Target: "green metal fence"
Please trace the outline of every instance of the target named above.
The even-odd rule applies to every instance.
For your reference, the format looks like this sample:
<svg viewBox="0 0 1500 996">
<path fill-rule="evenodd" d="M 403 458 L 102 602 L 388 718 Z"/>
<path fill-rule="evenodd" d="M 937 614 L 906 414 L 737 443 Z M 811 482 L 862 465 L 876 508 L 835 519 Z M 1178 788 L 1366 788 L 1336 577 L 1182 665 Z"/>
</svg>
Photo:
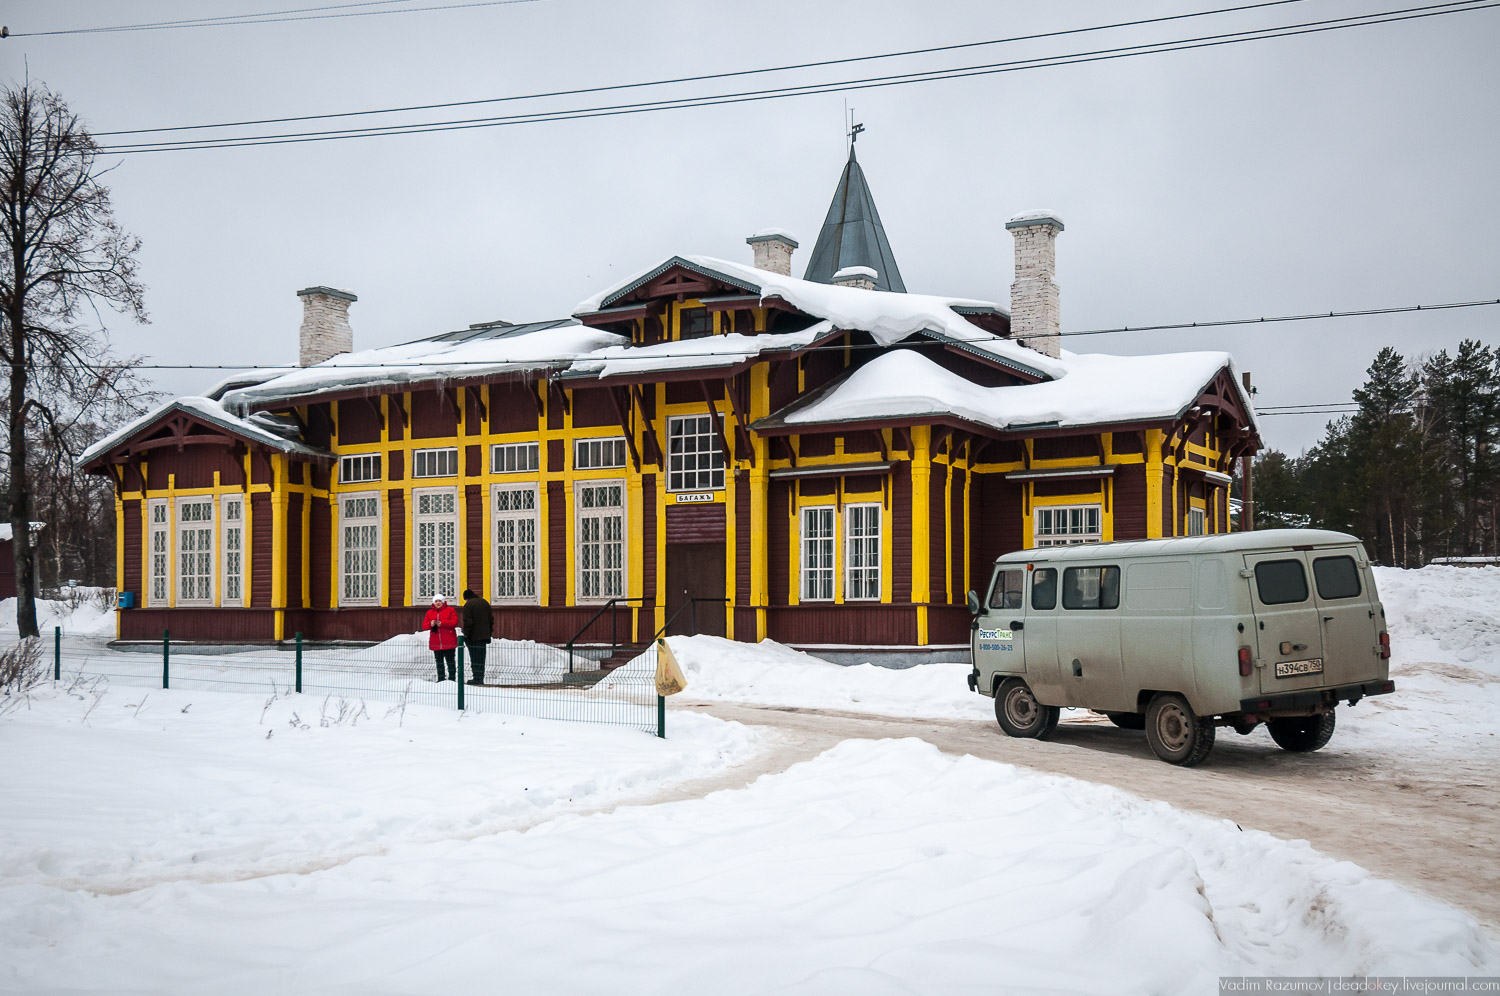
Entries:
<svg viewBox="0 0 1500 996">
<path fill-rule="evenodd" d="M 423 634 L 370 647 L 307 645 L 298 634 L 288 648 L 219 653 L 209 646 L 175 646 L 165 632 L 158 648 L 108 649 L 66 644 L 55 631 L 49 670 L 55 680 L 102 680 L 134 686 L 276 694 L 335 695 L 343 699 L 396 704 L 429 705 L 468 711 L 628 727 L 665 737 L 665 709 L 655 690 L 656 651 L 653 645 L 624 665 L 611 668 L 592 658 L 531 641 L 497 640 L 484 647 L 482 666 L 471 648 L 461 643 L 441 669 Z"/>
</svg>

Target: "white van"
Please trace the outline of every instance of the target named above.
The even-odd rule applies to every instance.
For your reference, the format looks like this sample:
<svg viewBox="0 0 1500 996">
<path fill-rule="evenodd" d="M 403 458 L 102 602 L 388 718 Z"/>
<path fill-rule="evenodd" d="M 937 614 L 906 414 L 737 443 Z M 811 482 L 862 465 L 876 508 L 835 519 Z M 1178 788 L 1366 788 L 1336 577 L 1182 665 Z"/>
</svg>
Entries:
<svg viewBox="0 0 1500 996">
<path fill-rule="evenodd" d="M 1336 704 L 1395 690 L 1388 677 L 1390 648 L 1384 613 L 1364 549 L 1356 537 L 1332 531 L 1299 529 L 1031 549 L 998 557 L 987 592 L 968 594 L 973 621 L 971 689 L 994 698 L 997 721 L 1010 737 L 1044 737 L 1056 726 L 1062 706 L 1101 711 L 1120 727 L 1145 730 L 1152 750 L 1170 764 L 1193 765 L 1208 757 L 1219 725 L 1247 734 L 1263 721 L 1280 747 L 1299 752 L 1321 749 L 1334 732 Z"/>
</svg>

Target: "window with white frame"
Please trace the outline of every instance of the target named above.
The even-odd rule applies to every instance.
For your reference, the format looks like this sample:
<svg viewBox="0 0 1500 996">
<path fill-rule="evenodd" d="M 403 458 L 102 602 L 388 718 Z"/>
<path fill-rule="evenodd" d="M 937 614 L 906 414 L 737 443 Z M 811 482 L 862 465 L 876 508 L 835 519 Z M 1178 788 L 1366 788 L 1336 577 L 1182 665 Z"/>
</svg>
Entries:
<svg viewBox="0 0 1500 996">
<path fill-rule="evenodd" d="M 878 600 L 881 596 L 881 550 L 880 535 L 882 505 L 878 504 L 846 504 L 844 514 L 845 544 L 845 600 Z"/>
<path fill-rule="evenodd" d="M 342 495 L 339 515 L 341 563 L 340 605 L 378 605 L 380 593 L 380 565 L 381 509 L 378 493 Z"/>
<path fill-rule="evenodd" d="M 220 604 L 228 606 L 240 606 L 244 604 L 244 497 L 237 495 L 226 495 L 221 498 L 220 508 L 222 528 L 221 553 L 221 573 L 222 581 Z"/>
<path fill-rule="evenodd" d="M 624 488 L 621 482 L 591 483 L 579 483 L 576 490 L 577 522 L 575 542 L 577 565 L 577 599 L 582 600 L 601 600 L 624 595 Z"/>
<path fill-rule="evenodd" d="M 454 477 L 458 475 L 458 448 L 449 448 L 418 449 L 413 451 L 413 478 Z"/>
<path fill-rule="evenodd" d="M 1190 508 L 1187 517 L 1187 535 L 1192 536 L 1206 535 L 1206 513 L 1204 509 L 1198 508 Z"/>
<path fill-rule="evenodd" d="M 168 594 L 170 582 L 170 546 L 167 502 L 163 498 L 148 502 L 149 528 L 148 532 L 149 554 L 149 589 L 148 604 L 165 607 L 168 603 Z"/>
<path fill-rule="evenodd" d="M 1066 505 L 1035 508 L 1033 513 L 1034 525 L 1034 547 L 1071 545 L 1102 542 L 1101 521 L 1101 505 Z"/>
<path fill-rule="evenodd" d="M 538 497 L 536 487 L 531 485 L 496 486 L 493 491 L 493 529 L 495 581 L 493 592 L 496 601 L 536 604 L 538 588 Z"/>
<path fill-rule="evenodd" d="M 377 482 L 381 480 L 381 455 L 377 453 L 348 455 L 340 458 L 340 483 L 360 483 Z"/>
<path fill-rule="evenodd" d="M 668 491 L 682 491 L 722 489 L 724 485 L 724 459 L 718 436 L 711 417 L 707 414 L 675 417 L 668 420 L 669 450 Z"/>
<path fill-rule="evenodd" d="M 435 594 L 443 594 L 453 600 L 457 583 L 457 522 L 455 493 L 451 490 L 416 492 L 413 516 L 415 537 L 414 554 L 415 599 L 419 605 L 430 601 Z"/>
<path fill-rule="evenodd" d="M 616 469 L 625 467 L 626 453 L 626 442 L 623 436 L 603 438 L 577 440 L 575 448 L 575 470 L 602 469 Z"/>
<path fill-rule="evenodd" d="M 213 498 L 179 500 L 177 510 L 178 591 L 177 605 L 199 604 L 204 605 L 213 603 L 214 559 L 214 533 Z"/>
<path fill-rule="evenodd" d="M 522 443 L 496 444 L 491 447 L 492 461 L 492 473 L 501 474 L 531 472 L 539 469 L 539 445 L 536 441 Z"/>
<path fill-rule="evenodd" d="M 804 601 L 831 600 L 834 596 L 834 509 L 831 505 L 802 508 L 800 519 L 801 578 L 800 599 Z"/>
</svg>

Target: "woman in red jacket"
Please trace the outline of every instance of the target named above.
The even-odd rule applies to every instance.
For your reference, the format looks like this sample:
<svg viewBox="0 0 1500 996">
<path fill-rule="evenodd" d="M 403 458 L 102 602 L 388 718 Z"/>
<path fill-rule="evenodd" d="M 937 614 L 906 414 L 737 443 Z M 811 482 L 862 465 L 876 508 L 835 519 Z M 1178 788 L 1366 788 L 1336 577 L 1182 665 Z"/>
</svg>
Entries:
<svg viewBox="0 0 1500 996">
<path fill-rule="evenodd" d="M 423 628 L 429 635 L 429 648 L 434 652 L 439 681 L 456 679 L 455 651 L 457 646 L 457 629 L 459 618 L 457 611 L 447 604 L 445 595 L 438 594 L 433 597 L 432 607 L 427 611 L 423 621 Z"/>
</svg>

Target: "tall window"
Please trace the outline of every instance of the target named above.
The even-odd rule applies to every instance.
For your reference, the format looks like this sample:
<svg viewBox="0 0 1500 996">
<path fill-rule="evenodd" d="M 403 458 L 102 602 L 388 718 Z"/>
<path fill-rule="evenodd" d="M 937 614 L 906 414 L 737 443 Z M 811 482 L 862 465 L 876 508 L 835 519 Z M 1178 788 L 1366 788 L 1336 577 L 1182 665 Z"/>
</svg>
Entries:
<svg viewBox="0 0 1500 996">
<path fill-rule="evenodd" d="M 1192 536 L 1206 535 L 1206 513 L 1204 509 L 1192 508 L 1188 510 L 1187 523 L 1187 535 Z"/>
<path fill-rule="evenodd" d="M 244 532 L 244 497 L 225 495 L 221 500 L 222 540 L 221 546 L 222 572 L 221 605 L 244 605 Z"/>
<path fill-rule="evenodd" d="M 377 494 L 346 495 L 341 499 L 340 522 L 341 560 L 342 565 L 340 599 L 340 605 L 378 604 L 380 592 L 380 500 Z"/>
<path fill-rule="evenodd" d="M 710 416 L 706 414 L 680 417 L 669 419 L 669 491 L 682 491 L 720 489 L 724 488 L 724 463 L 722 450 Z"/>
<path fill-rule="evenodd" d="M 576 442 L 575 457 L 575 470 L 595 469 L 615 469 L 624 467 L 626 458 L 626 441 L 622 436 L 596 439 L 581 439 Z"/>
<path fill-rule="evenodd" d="M 456 448 L 436 448 L 413 450 L 413 477 L 421 478 L 428 477 L 455 477 L 458 473 L 458 452 Z"/>
<path fill-rule="evenodd" d="M 534 604 L 537 600 L 538 581 L 537 506 L 537 490 L 533 485 L 496 487 L 494 491 L 494 523 L 495 601 L 521 602 Z"/>
<path fill-rule="evenodd" d="M 178 507 L 178 604 L 212 604 L 214 593 L 213 502 L 211 498 L 180 500 Z"/>
<path fill-rule="evenodd" d="M 529 472 L 538 470 L 539 464 L 539 444 L 535 442 L 522 442 L 524 443 L 496 444 L 491 448 L 492 458 L 492 473 L 500 474 Z"/>
<path fill-rule="evenodd" d="M 381 457 L 379 453 L 343 456 L 340 460 L 340 482 L 347 483 L 377 482 L 381 480 Z"/>
<path fill-rule="evenodd" d="M 149 604 L 164 607 L 168 604 L 170 557 L 167 502 L 162 498 L 148 502 L 149 516 L 149 545 L 150 549 L 149 572 Z"/>
<path fill-rule="evenodd" d="M 1043 507 L 1034 509 L 1034 546 L 1039 547 L 1070 545 L 1101 542 L 1101 505 L 1069 505 L 1067 506 Z"/>
<path fill-rule="evenodd" d="M 830 600 L 834 597 L 834 509 L 830 506 L 803 507 L 801 514 L 801 601 Z"/>
<path fill-rule="evenodd" d="M 880 531 L 882 506 L 878 504 L 854 504 L 845 506 L 845 600 L 879 600 L 881 593 L 880 556 Z"/>
<path fill-rule="evenodd" d="M 457 523 L 454 491 L 416 492 L 416 504 L 414 512 L 416 602 L 420 604 L 427 602 L 436 594 L 445 594 L 450 600 L 456 597 L 457 577 Z"/>
<path fill-rule="evenodd" d="M 578 581 L 577 598 L 581 600 L 598 600 L 624 596 L 624 526 L 623 485 L 617 483 L 579 484 L 577 488 L 577 522 L 576 547 Z"/>
</svg>

